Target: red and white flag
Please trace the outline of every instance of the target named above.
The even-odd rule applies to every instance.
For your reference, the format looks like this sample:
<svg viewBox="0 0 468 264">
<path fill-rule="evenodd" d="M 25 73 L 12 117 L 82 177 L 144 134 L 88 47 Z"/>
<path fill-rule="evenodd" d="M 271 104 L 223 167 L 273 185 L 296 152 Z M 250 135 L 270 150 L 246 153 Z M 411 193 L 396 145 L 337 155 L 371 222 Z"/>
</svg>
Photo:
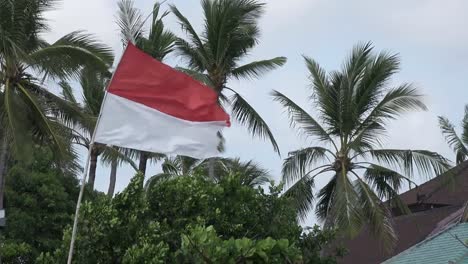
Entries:
<svg viewBox="0 0 468 264">
<path fill-rule="evenodd" d="M 217 102 L 217 95 L 213 90 L 188 76 L 156 60 L 129 43 L 118 66 L 107 91 L 107 95 L 102 107 L 100 119 L 95 133 L 95 141 L 100 143 L 151 152 L 189 156 L 196 158 L 205 158 L 218 155 L 219 138 L 216 133 L 224 127 L 229 126 L 229 117 Z"/>
</svg>

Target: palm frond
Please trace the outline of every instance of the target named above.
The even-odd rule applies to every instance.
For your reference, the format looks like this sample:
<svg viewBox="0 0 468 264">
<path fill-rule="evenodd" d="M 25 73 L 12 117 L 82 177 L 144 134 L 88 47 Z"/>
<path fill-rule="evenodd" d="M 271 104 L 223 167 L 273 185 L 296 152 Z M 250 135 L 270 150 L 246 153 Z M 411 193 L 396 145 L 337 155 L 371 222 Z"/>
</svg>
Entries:
<svg viewBox="0 0 468 264">
<path fill-rule="evenodd" d="M 174 51 L 175 47 L 175 43 L 177 39 L 176 35 L 166 29 L 164 25 L 163 20 L 169 13 L 169 11 L 163 12 L 159 17 L 160 5 L 157 1 L 153 8 L 152 16 L 153 16 L 152 22 L 149 34 L 147 38 L 140 36 L 136 37 L 136 45 L 141 49 L 152 56 L 154 58 L 162 62 L 166 56 L 170 53 Z"/>
<path fill-rule="evenodd" d="M 455 130 L 455 128 L 447 118 L 439 116 L 439 126 L 443 133 L 449 146 L 453 149 L 456 154 L 456 163 L 459 164 L 465 160 L 468 154 L 468 150 L 464 144 L 464 143 L 457 134 Z"/>
<path fill-rule="evenodd" d="M 170 8 L 171 12 L 176 16 L 182 29 L 183 30 L 187 33 L 188 33 L 190 40 L 194 43 L 197 48 L 197 49 L 201 54 L 204 58 L 207 55 L 202 41 L 189 21 L 174 5 L 171 5 Z M 180 38 L 177 43 L 179 46 L 181 40 Z"/>
<path fill-rule="evenodd" d="M 171 157 L 166 157 L 162 165 L 162 169 L 165 174 L 182 175 L 190 175 L 194 172 L 195 168 L 203 162 L 197 159 L 185 156 L 180 156 L 180 155 L 175 157 L 169 158 Z"/>
<path fill-rule="evenodd" d="M 373 46 L 371 42 L 367 42 L 365 43 L 361 43 L 354 46 L 350 55 L 343 65 L 342 69 L 342 73 L 344 73 L 346 82 L 345 85 L 354 90 L 354 88 L 359 80 L 363 74 L 363 71 L 367 68 L 370 58 L 371 60 L 372 54 Z"/>
<path fill-rule="evenodd" d="M 97 41 L 92 35 L 86 34 L 80 31 L 76 31 L 66 35 L 54 43 L 38 50 L 30 54 L 28 58 L 32 67 L 46 75 L 63 79 L 71 77 L 77 77 L 82 67 L 87 66 L 100 71 L 105 72 L 112 64 L 114 58 L 111 49 L 107 46 Z"/>
<path fill-rule="evenodd" d="M 275 69 L 285 64 L 287 60 L 286 57 L 278 57 L 271 59 L 252 62 L 238 67 L 232 70 L 231 74 L 237 79 L 246 78 L 250 78 L 252 79 L 260 77 L 263 74 L 267 72 Z"/>
<path fill-rule="evenodd" d="M 339 90 L 341 87 L 341 79 L 342 75 L 338 74 L 333 75 L 335 81 L 331 82 L 327 75 L 326 71 L 314 60 L 306 56 L 303 56 L 304 59 L 309 72 L 312 83 L 312 89 L 313 93 L 310 97 L 316 104 L 321 115 L 322 120 L 331 128 L 340 128 L 341 124 L 339 123 L 341 119 L 339 113 L 340 106 L 339 103 Z"/>
<path fill-rule="evenodd" d="M 359 197 L 359 201 L 362 212 L 362 214 L 365 218 L 372 234 L 380 239 L 380 241 L 383 245 L 387 252 L 391 251 L 394 247 L 397 240 L 397 236 L 394 230 L 391 220 L 391 214 L 389 210 L 382 203 L 380 199 L 376 196 L 374 192 L 365 181 L 358 177 L 354 185 Z"/>
<path fill-rule="evenodd" d="M 33 83 L 28 83 L 28 89 L 44 100 L 48 107 L 48 114 L 49 114 L 61 120 L 64 124 L 73 125 L 79 124 L 83 126 L 83 125 L 94 121 L 89 121 L 90 117 L 85 114 L 81 110 L 80 106 L 75 102 L 65 99 L 61 98 L 42 86 L 37 85 Z M 68 96 L 73 96 L 73 94 L 69 94 Z M 71 97 L 70 100 L 74 100 Z"/>
<path fill-rule="evenodd" d="M 466 105 L 465 108 L 464 115 L 461 126 L 462 126 L 462 133 L 461 137 L 463 142 L 466 144 L 468 144 L 468 105 Z"/>
<path fill-rule="evenodd" d="M 174 42 L 177 47 L 178 54 L 183 58 L 187 60 L 188 64 L 189 67 L 195 69 L 196 71 L 203 72 L 207 69 L 209 62 L 208 63 L 208 58 L 205 56 L 203 51 L 201 51 L 191 44 L 185 40 L 180 38 L 179 38 Z"/>
<path fill-rule="evenodd" d="M 98 116 L 101 108 L 102 103 L 104 99 L 106 87 L 109 80 L 108 76 L 92 69 L 88 68 L 83 68 L 81 71 L 79 81 L 81 86 L 83 97 L 83 107 L 85 111 L 89 114 L 93 116 Z"/>
<path fill-rule="evenodd" d="M 362 78 L 359 83 L 358 83 L 353 95 L 353 100 L 356 105 L 356 116 L 360 119 L 370 110 L 377 105 L 381 96 L 392 76 L 399 71 L 400 60 L 397 54 L 390 54 L 386 52 L 381 52 L 370 61 L 362 74 Z"/>
<path fill-rule="evenodd" d="M 324 227 L 330 227 L 330 220 L 327 221 L 327 219 L 330 219 L 333 205 L 333 201 L 336 190 L 335 190 L 337 178 L 337 174 L 335 174 L 323 188 L 322 187 L 316 196 L 317 200 L 318 198 L 315 208 L 315 214 L 319 220 L 319 221 L 324 222 Z"/>
<path fill-rule="evenodd" d="M 283 162 L 282 172 L 283 182 L 290 183 L 305 176 L 309 169 L 316 169 L 312 166 L 315 166 L 322 162 L 328 161 L 331 162 L 327 154 L 333 155 L 328 149 L 321 147 L 310 147 L 294 151 L 289 153 L 287 158 Z"/>
<path fill-rule="evenodd" d="M 78 102 L 75 97 L 73 93 L 73 89 L 68 82 L 64 81 L 61 81 L 58 83 L 61 88 L 62 88 L 62 92 L 61 94 L 65 100 L 73 104 L 78 104 Z"/>
<path fill-rule="evenodd" d="M 437 153 L 425 150 L 410 150 L 388 149 L 369 150 L 369 155 L 380 163 L 388 165 L 394 168 L 399 168 L 408 177 L 413 177 L 415 169 L 422 175 L 429 177 L 437 176 L 447 171 L 451 167 L 448 160 Z"/>
<path fill-rule="evenodd" d="M 22 85 L 18 83 L 18 89 L 24 101 L 28 107 L 32 110 L 31 113 L 35 118 L 36 126 L 38 128 L 37 133 L 44 135 L 51 143 L 51 147 L 55 150 L 54 154 L 56 154 L 58 158 L 65 157 L 67 152 L 65 148 L 63 140 L 60 140 L 59 136 L 57 132 L 54 128 L 52 122 L 47 118 L 45 114 L 45 110 L 39 103 L 32 93 L 31 93 Z"/>
<path fill-rule="evenodd" d="M 219 177 L 218 181 L 223 177 L 229 176 L 233 176 L 238 177 L 243 185 L 252 187 L 259 186 L 266 183 L 270 181 L 271 177 L 268 171 L 263 168 L 258 164 L 251 160 L 246 162 L 240 161 L 239 157 L 234 159 L 218 159 L 219 164 L 221 168 L 220 170 L 216 171 L 216 176 Z"/>
<path fill-rule="evenodd" d="M 360 124 L 354 132 L 352 136 L 354 138 L 361 138 L 365 135 L 371 139 L 372 134 L 374 139 L 375 140 L 368 141 L 379 145 L 378 136 L 386 132 L 385 128 L 386 121 L 395 119 L 403 113 L 413 110 L 426 110 L 426 107 L 421 100 L 421 94 L 410 84 L 404 84 L 389 91 L 372 110 L 369 114 Z"/>
<path fill-rule="evenodd" d="M 356 189 L 347 176 L 347 174 L 344 170 L 341 172 L 336 174 L 335 188 L 332 195 L 332 204 L 327 216 L 326 219 L 332 227 L 335 226 L 352 237 L 358 234 L 362 227 L 364 222 L 364 215 L 362 215 L 361 204 L 359 194 Z"/>
<path fill-rule="evenodd" d="M 369 166 L 365 167 L 364 178 L 368 184 L 376 191 L 379 198 L 383 200 L 383 199 L 387 199 L 390 206 L 398 208 L 402 213 L 409 213 L 410 211 L 408 207 L 401 199 L 399 195 L 399 192 L 403 186 L 403 182 L 407 182 L 411 188 L 411 184 L 417 186 L 412 180 L 391 169 L 375 164 L 369 163 Z"/>
<path fill-rule="evenodd" d="M 125 152 L 120 149 L 116 147 L 113 147 L 105 146 L 100 156 L 102 161 L 107 164 L 111 164 L 113 161 L 117 161 L 117 164 L 121 164 L 125 163 L 130 165 L 135 171 L 138 171 L 138 168 L 134 161 L 125 154 Z"/>
<path fill-rule="evenodd" d="M 258 19 L 264 11 L 264 4 L 257 1 L 214 1 L 202 0 L 202 7 L 205 19 L 205 28 L 203 36 L 206 40 L 206 46 L 209 54 L 218 65 L 225 65 L 226 69 L 232 68 L 232 60 L 246 54 L 257 42 L 259 36 Z"/>
<path fill-rule="evenodd" d="M 142 15 L 138 9 L 134 7 L 134 2 L 131 0 L 122 0 L 118 2 L 117 25 L 119 26 L 120 30 L 121 39 L 124 45 L 130 42 L 135 44 L 137 40 L 141 37 L 143 33 L 142 31 L 144 19 Z"/>
<path fill-rule="evenodd" d="M 266 123 L 250 104 L 241 96 L 236 92 L 232 97 L 232 114 L 237 121 L 241 124 L 247 126 L 250 132 L 253 136 L 257 136 L 261 138 L 265 138 L 269 139 L 272 145 L 275 152 L 280 153 L 279 147 L 270 129 Z"/>
<path fill-rule="evenodd" d="M 310 177 L 304 177 L 299 180 L 287 190 L 284 194 L 285 197 L 289 197 L 292 201 L 296 209 L 299 219 L 304 220 L 309 212 L 313 209 L 313 203 L 315 199 L 314 194 L 313 187 L 314 189 L 315 183 L 314 178 Z"/>
<path fill-rule="evenodd" d="M 26 104 L 15 95 L 14 87 L 11 84 L 7 78 L 4 88 L 2 107 L 4 114 L 2 117 L 2 123 L 4 125 L 2 133 L 6 134 L 8 138 L 15 157 L 25 161 L 29 161 L 31 157 L 33 142 L 31 135 L 31 123 L 28 117 L 28 111 L 18 111 L 18 109 L 27 109 Z"/>
<path fill-rule="evenodd" d="M 206 86 L 213 87 L 214 85 L 211 80 L 209 76 L 198 71 L 192 69 L 180 67 L 176 67 L 176 71 L 177 70 L 186 74 L 190 76 L 194 79 L 206 85 Z"/>
<path fill-rule="evenodd" d="M 301 129 L 305 135 L 317 138 L 321 141 L 332 144 L 335 148 L 335 150 L 338 150 L 336 145 L 333 140 L 323 127 L 322 127 L 318 121 L 317 121 L 304 110 L 285 95 L 279 92 L 274 90 L 272 94 L 274 101 L 279 102 L 282 106 L 286 108 L 289 114 L 291 125 L 295 126 Z"/>
</svg>

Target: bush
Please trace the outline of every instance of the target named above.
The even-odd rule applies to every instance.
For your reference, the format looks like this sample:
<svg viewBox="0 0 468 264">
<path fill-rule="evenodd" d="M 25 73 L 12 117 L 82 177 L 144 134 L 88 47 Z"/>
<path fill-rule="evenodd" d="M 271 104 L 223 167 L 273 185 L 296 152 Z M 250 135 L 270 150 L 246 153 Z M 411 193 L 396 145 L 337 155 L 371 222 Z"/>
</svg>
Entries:
<svg viewBox="0 0 468 264">
<path fill-rule="evenodd" d="M 272 187 L 268 194 L 261 189 L 255 189 L 243 185 L 234 177 L 228 177 L 217 184 L 200 177 L 179 177 L 174 179 L 160 181 L 145 189 L 143 185 L 144 176 L 138 173 L 124 191 L 112 199 L 105 197 L 83 204 L 81 214 L 74 258 L 74 263 L 207 263 L 303 263 L 301 244 L 301 228 L 298 224 L 294 210 L 287 198 L 279 196 L 279 187 Z M 66 229 L 62 246 L 53 252 L 44 253 L 37 259 L 37 263 L 63 263 L 66 259 L 71 231 Z"/>
</svg>

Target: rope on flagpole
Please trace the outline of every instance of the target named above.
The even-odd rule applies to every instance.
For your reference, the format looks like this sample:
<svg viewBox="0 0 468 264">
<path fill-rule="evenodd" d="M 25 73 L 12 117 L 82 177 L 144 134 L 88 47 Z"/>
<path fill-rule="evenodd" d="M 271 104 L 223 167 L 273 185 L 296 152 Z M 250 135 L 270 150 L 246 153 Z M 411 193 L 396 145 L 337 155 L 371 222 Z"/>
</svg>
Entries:
<svg viewBox="0 0 468 264">
<path fill-rule="evenodd" d="M 84 192 L 87 178 L 89 170 L 90 158 L 93 147 L 94 149 L 96 132 L 99 125 L 102 114 L 102 110 L 104 107 L 107 97 L 108 93 L 107 91 L 113 80 L 115 73 L 119 66 L 122 58 L 124 56 L 128 43 L 116 67 L 106 88 L 105 92 L 99 113 L 93 133 L 91 139 L 89 146 L 87 158 L 81 182 L 80 192 L 78 198 L 75 214 L 70 244 L 68 257 L 67 264 L 71 264 L 74 250 L 74 246 L 76 239 L 77 232 L 80 207 Z"/>
</svg>

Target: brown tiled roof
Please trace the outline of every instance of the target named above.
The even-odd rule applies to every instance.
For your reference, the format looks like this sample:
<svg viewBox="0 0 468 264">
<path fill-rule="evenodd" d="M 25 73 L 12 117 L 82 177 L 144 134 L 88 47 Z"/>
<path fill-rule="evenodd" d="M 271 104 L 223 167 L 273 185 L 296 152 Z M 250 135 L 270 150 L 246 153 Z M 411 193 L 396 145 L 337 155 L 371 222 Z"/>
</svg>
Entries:
<svg viewBox="0 0 468 264">
<path fill-rule="evenodd" d="M 400 197 L 405 203 L 409 205 L 421 202 L 433 204 L 460 204 L 465 202 L 468 190 L 468 161 L 465 161 L 451 170 L 445 175 L 440 176 L 426 182 L 418 187 L 401 194 Z"/>
<path fill-rule="evenodd" d="M 395 249 L 389 254 L 385 254 L 380 247 L 379 241 L 371 236 L 367 230 L 363 230 L 358 236 L 351 240 L 344 241 L 344 247 L 348 249 L 349 254 L 339 261 L 339 263 L 348 264 L 370 264 L 379 263 L 403 251 L 424 239 L 434 231 L 439 228 L 443 228 L 445 222 L 450 222 L 450 218 L 462 208 L 468 199 L 468 162 L 464 162 L 451 170 L 452 181 L 447 184 L 447 178 L 443 176 L 437 177 L 419 186 L 400 195 L 403 201 L 409 205 L 417 205 L 422 203 L 431 205 L 447 205 L 442 207 L 435 207 L 431 209 L 413 213 L 406 215 L 397 216 L 393 218 L 394 226 L 398 239 Z"/>
<path fill-rule="evenodd" d="M 395 230 L 398 236 L 398 241 L 395 249 L 389 254 L 385 254 L 380 245 L 381 243 L 365 230 L 353 240 L 344 242 L 344 247 L 348 250 L 349 254 L 344 257 L 339 263 L 350 264 L 370 264 L 379 263 L 405 250 L 415 244 L 421 241 L 436 228 L 437 224 L 447 216 L 461 208 L 460 206 L 447 206 L 408 215 L 401 216 L 394 218 L 394 224 Z"/>
</svg>

